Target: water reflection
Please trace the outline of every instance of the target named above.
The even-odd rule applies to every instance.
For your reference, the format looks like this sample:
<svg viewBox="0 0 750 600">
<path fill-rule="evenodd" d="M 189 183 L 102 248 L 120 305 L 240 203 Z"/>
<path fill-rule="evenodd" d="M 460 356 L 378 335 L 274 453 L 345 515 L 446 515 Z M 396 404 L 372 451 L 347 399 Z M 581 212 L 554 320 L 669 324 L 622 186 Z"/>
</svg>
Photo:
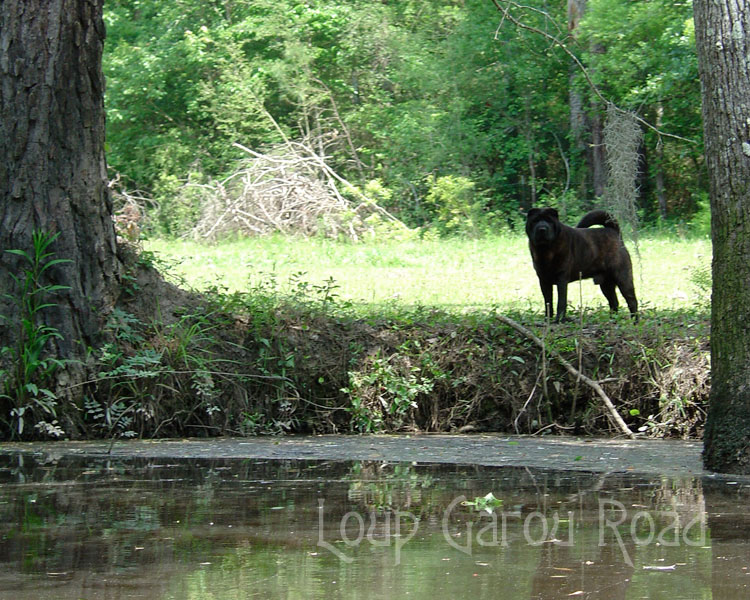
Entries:
<svg viewBox="0 0 750 600">
<path fill-rule="evenodd" d="M 243 460 L 100 460 L 22 455 L 0 455 L 0 598 L 118 599 L 123 598 L 173 599 L 320 598 L 491 598 L 495 599 L 630 598 L 747 598 L 750 575 L 750 523 L 745 513 L 750 485 L 722 479 L 640 477 L 621 473 L 602 474 L 506 468 L 398 464 Z M 490 491 L 500 501 L 484 510 L 481 501 Z"/>
</svg>

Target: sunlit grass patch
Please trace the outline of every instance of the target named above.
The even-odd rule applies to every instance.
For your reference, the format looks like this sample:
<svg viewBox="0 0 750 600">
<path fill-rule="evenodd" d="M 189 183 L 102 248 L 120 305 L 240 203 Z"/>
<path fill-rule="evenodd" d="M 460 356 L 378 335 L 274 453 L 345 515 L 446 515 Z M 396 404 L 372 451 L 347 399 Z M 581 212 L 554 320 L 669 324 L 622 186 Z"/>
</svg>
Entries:
<svg viewBox="0 0 750 600">
<path fill-rule="evenodd" d="M 460 311 L 495 308 L 502 311 L 541 311 L 542 300 L 524 236 L 505 235 L 474 240 L 462 239 L 416 240 L 351 243 L 318 238 L 304 239 L 277 236 L 226 240 L 212 245 L 183 240 L 148 240 L 143 246 L 166 262 L 168 274 L 199 290 L 217 286 L 230 291 L 248 291 L 272 283 L 279 292 L 293 292 L 301 279 L 313 286 L 334 285 L 338 299 L 371 308 L 388 304 L 425 305 Z M 710 263 L 710 242 L 706 239 L 680 239 L 675 236 L 640 239 L 637 250 L 628 242 L 634 265 L 634 278 L 639 301 L 643 307 L 657 309 L 691 309 L 707 301 L 706 290 L 695 284 L 692 274 Z M 581 304 L 585 309 L 606 310 L 606 300 L 590 279 L 570 286 L 568 296 L 574 311 Z"/>
</svg>

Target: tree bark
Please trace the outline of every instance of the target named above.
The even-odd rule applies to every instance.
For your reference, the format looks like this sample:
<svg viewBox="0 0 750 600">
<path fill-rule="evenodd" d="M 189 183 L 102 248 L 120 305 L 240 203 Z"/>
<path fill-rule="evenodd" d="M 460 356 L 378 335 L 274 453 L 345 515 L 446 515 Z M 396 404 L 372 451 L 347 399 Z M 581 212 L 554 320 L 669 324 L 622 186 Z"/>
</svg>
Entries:
<svg viewBox="0 0 750 600">
<path fill-rule="evenodd" d="M 4 250 L 17 249 L 32 253 L 32 232 L 60 233 L 51 250 L 54 258 L 71 260 L 48 269 L 41 284 L 68 286 L 45 300 L 55 305 L 40 313 L 45 325 L 56 328 L 61 338 L 49 341 L 48 355 L 63 359 L 83 359 L 91 347 L 95 348 L 106 314 L 114 304 L 119 286 L 120 271 L 105 164 L 102 53 L 105 32 L 102 17 L 102 0 L 3 0 L 0 4 L 0 290 L 16 295 L 20 293 L 10 274 L 22 275 L 24 263 L 18 256 Z M 7 318 L 0 320 L 0 346 L 11 345 L 18 335 L 20 313 L 16 302 L 1 298 L 0 311 Z M 71 377 L 80 361 L 60 373 Z"/>
<path fill-rule="evenodd" d="M 705 153 L 710 180 L 713 255 L 712 272 L 713 277 L 711 351 L 712 381 L 709 411 L 704 438 L 704 462 L 707 468 L 723 472 L 750 473 L 750 73 L 747 63 L 750 52 L 750 7 L 747 0 L 696 0 L 693 6 L 702 95 Z"/>
</svg>

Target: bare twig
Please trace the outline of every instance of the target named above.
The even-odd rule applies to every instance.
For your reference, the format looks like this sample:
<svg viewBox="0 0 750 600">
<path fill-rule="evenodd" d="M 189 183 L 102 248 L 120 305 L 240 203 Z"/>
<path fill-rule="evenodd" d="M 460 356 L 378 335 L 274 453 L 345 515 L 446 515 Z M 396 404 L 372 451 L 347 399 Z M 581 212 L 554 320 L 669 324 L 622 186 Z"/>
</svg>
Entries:
<svg viewBox="0 0 750 600">
<path fill-rule="evenodd" d="M 593 380 L 582 373 L 572 365 L 555 350 L 545 346 L 544 342 L 537 336 L 529 330 L 510 318 L 498 314 L 497 317 L 500 321 L 511 327 L 532 341 L 555 358 L 571 374 L 582 381 L 594 390 L 602 400 L 609 412 L 612 418 L 622 432 L 631 439 L 635 439 L 635 435 L 626 424 L 610 399 L 597 381 Z"/>
<path fill-rule="evenodd" d="M 516 416 L 513 423 L 514 424 L 514 428 L 517 434 L 519 433 L 518 422 L 521 416 L 525 411 L 527 407 L 531 401 L 536 391 L 542 373 L 540 372 L 538 375 L 532 390 L 523 406 Z"/>
</svg>

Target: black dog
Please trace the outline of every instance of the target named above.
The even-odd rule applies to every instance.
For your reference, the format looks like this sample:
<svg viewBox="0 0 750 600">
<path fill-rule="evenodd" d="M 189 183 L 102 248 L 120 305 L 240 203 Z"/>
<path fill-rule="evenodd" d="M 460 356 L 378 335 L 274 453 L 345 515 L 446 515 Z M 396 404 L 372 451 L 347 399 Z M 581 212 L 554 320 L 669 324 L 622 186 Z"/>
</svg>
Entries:
<svg viewBox="0 0 750 600">
<path fill-rule="evenodd" d="M 526 227 L 533 264 L 538 276 L 545 304 L 545 316 L 552 319 L 552 287 L 557 284 L 558 296 L 555 322 L 564 320 L 567 306 L 567 287 L 569 282 L 592 277 L 595 283 L 599 285 L 613 312 L 618 311 L 618 302 L 615 287 L 619 288 L 626 301 L 632 317 L 637 319 L 637 301 L 633 284 L 632 265 L 629 253 L 623 244 L 618 223 L 610 214 L 602 210 L 594 210 L 585 215 L 575 228 L 560 223 L 557 210 L 550 208 L 532 208 L 527 215 Z M 588 229 L 591 225 L 602 225 L 605 227 Z"/>
</svg>

